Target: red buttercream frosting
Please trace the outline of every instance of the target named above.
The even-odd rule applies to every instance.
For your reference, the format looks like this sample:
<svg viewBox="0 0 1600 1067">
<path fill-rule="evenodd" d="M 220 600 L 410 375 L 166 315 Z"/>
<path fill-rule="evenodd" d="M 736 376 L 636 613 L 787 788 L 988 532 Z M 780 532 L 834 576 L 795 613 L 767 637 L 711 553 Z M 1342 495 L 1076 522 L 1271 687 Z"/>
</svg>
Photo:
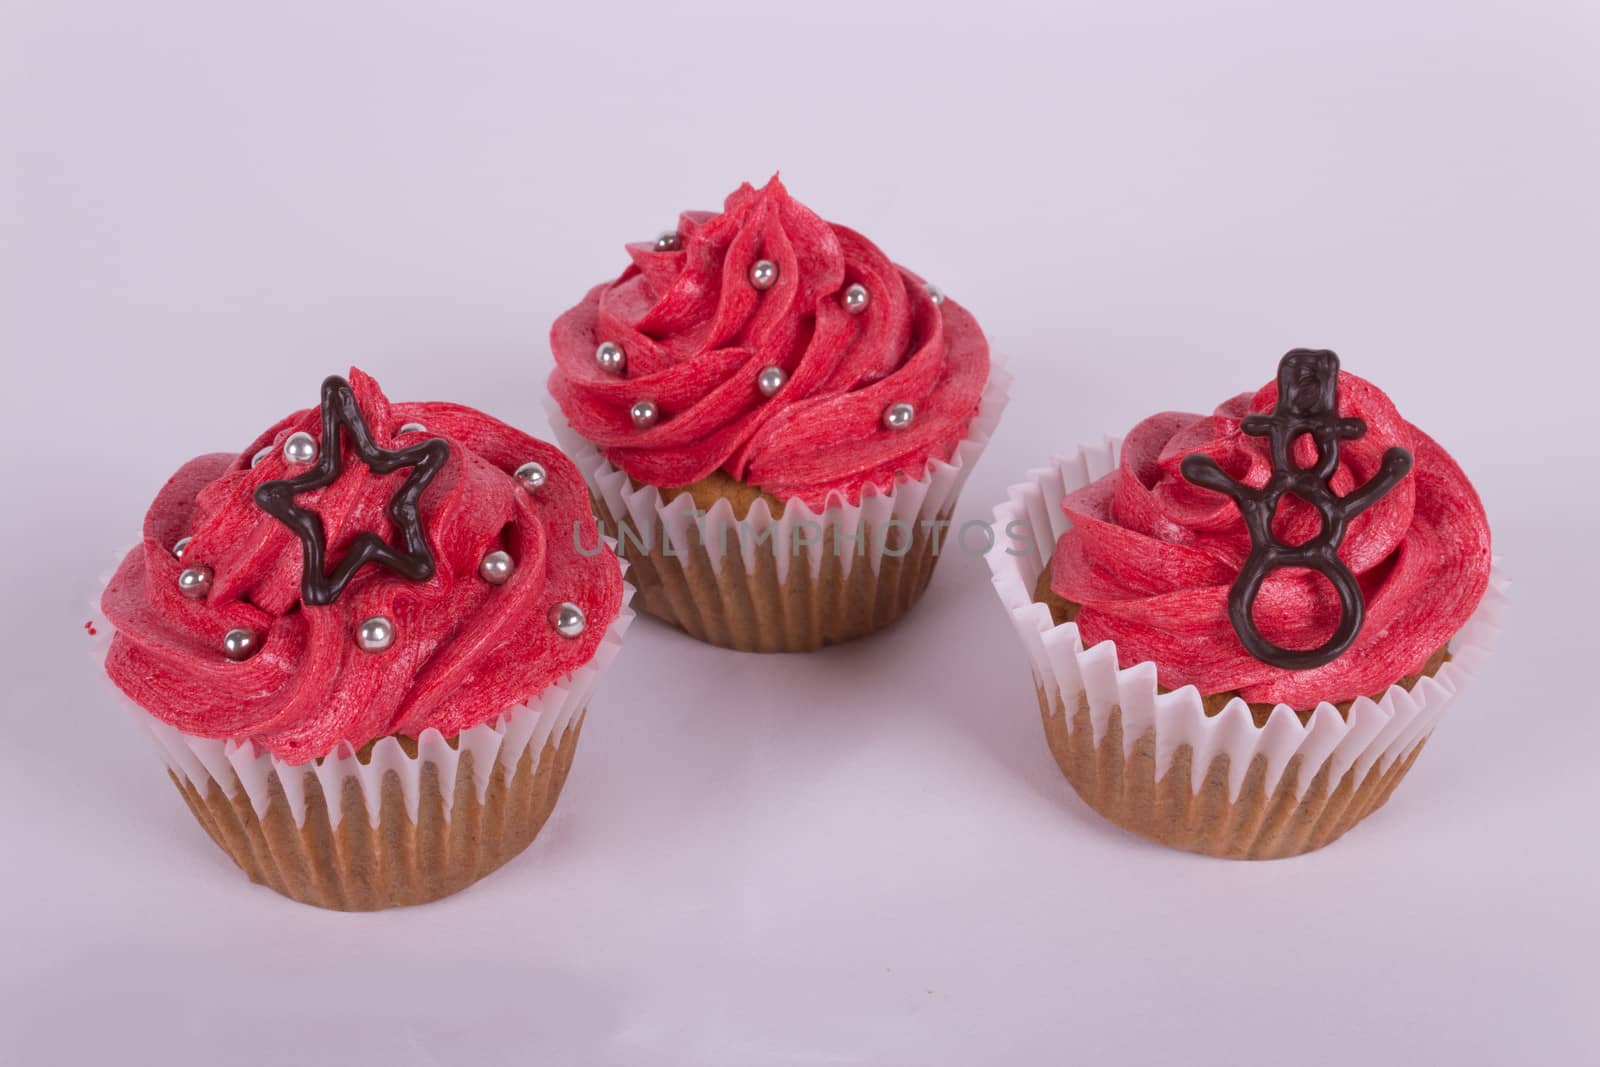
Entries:
<svg viewBox="0 0 1600 1067">
<path fill-rule="evenodd" d="M 973 316 L 950 300 L 937 303 L 920 278 L 892 263 L 875 245 L 845 227 L 829 224 L 793 199 L 776 176 L 760 191 L 746 184 L 728 197 L 723 213 L 688 212 L 681 217 L 677 249 L 658 250 L 653 242 L 627 246 L 634 263 L 616 280 L 598 286 L 553 325 L 551 340 L 556 362 L 549 386 L 571 426 L 637 482 L 669 487 L 691 483 L 719 470 L 784 499 L 800 498 L 819 510 L 835 492 L 853 504 L 868 484 L 887 490 L 900 476 L 921 477 L 930 459 L 949 459 L 976 413 L 989 370 L 988 345 Z M 595 348 L 606 340 L 623 346 L 627 370 L 616 376 L 596 366 Z M 893 431 L 882 424 L 886 408 L 902 401 L 916 408 L 912 426 Z M 761 259 L 777 264 L 777 281 L 763 292 L 750 283 L 750 268 Z M 660 419 L 650 428 L 636 428 L 629 411 L 640 398 L 656 403 Z M 788 380 L 770 399 L 758 389 L 757 378 L 766 367 L 780 367 Z M 854 283 L 866 287 L 870 302 L 859 315 L 847 311 L 842 296 Z"/>
<path fill-rule="evenodd" d="M 621 603 L 621 569 L 611 553 L 591 553 L 599 543 L 586 488 L 574 466 L 556 449 L 473 409 L 446 403 L 390 404 L 372 378 L 352 369 L 349 381 L 375 443 L 393 450 L 432 436 L 449 442 L 449 458 L 419 499 L 421 525 L 437 566 L 432 579 L 414 582 L 379 564 L 362 567 L 333 604 L 317 606 L 301 603 L 302 545 L 293 532 L 255 503 L 252 493 L 264 482 L 301 474 L 282 457 L 282 441 L 296 431 L 309 432 L 323 449 L 319 409 L 304 410 L 276 424 L 241 453 L 204 455 L 185 464 L 163 487 L 145 518 L 143 544 L 128 554 L 102 597 L 102 609 L 117 629 L 105 665 L 113 682 L 149 713 L 191 735 L 251 742 L 294 764 L 393 734 L 414 737 L 431 727 L 448 736 L 496 718 L 589 661 Z M 296 497 L 296 504 L 319 515 L 326 529 L 330 569 L 360 531 L 376 531 L 393 545 L 398 535 L 385 510 L 412 468 L 380 476 L 359 461 L 340 432 L 345 467 L 334 484 Z M 355 641 L 359 624 L 374 615 L 394 621 L 395 643 L 382 653 L 365 653 Z M 551 606 L 566 600 L 582 606 L 588 626 L 576 639 L 561 637 L 546 620 Z M 504 585 L 492 585 L 477 573 L 483 557 L 496 549 L 510 553 L 516 568 Z M 178 589 L 178 575 L 191 565 L 211 568 L 212 586 L 204 599 L 187 599 Z M 238 627 L 254 634 L 258 651 L 246 661 L 232 662 L 222 652 L 223 635 Z M 527 492 L 511 473 L 530 460 L 543 464 L 549 475 L 538 492 Z M 172 548 L 184 536 L 193 537 L 180 562 Z M 401 436 L 400 428 L 411 421 L 426 428 Z M 251 458 L 263 447 L 270 450 L 255 467 Z"/>
<path fill-rule="evenodd" d="M 1365 622 L 1351 647 L 1332 662 L 1310 671 L 1285 670 L 1257 660 L 1246 651 L 1228 618 L 1228 593 L 1252 547 L 1238 508 L 1230 498 L 1186 481 L 1179 465 L 1191 453 L 1207 454 L 1240 483 L 1260 488 L 1272 474 L 1268 442 L 1240 431 L 1244 415 L 1270 412 L 1277 402 L 1276 382 L 1223 403 L 1212 416 L 1165 412 L 1142 421 L 1124 440 L 1118 469 L 1063 500 L 1073 526 L 1056 543 L 1051 590 L 1082 607 L 1076 621 L 1085 645 L 1113 640 L 1122 666 L 1154 661 L 1161 684 L 1170 689 L 1193 684 L 1205 695 L 1235 691 L 1250 703 L 1284 703 L 1298 709 L 1375 694 L 1417 670 L 1463 626 L 1486 590 L 1490 567 L 1490 533 L 1480 498 L 1452 458 L 1428 436 L 1402 418 L 1384 393 L 1358 376 L 1339 374 L 1338 414 L 1366 420 L 1366 436 L 1342 442 L 1333 491 L 1343 497 L 1373 477 L 1388 447 L 1409 448 L 1414 459 L 1413 472 L 1350 524 L 1338 556 L 1358 578 L 1366 604 Z M 1316 648 L 1332 634 L 1340 618 L 1337 596 L 1326 579 L 1303 570 L 1279 569 L 1266 578 L 1253 612 L 1265 639 L 1282 648 Z M 1272 528 L 1282 542 L 1299 545 L 1317 533 L 1321 519 L 1308 503 L 1285 495 Z M 1296 444 L 1295 461 L 1305 467 L 1315 462 L 1315 445 L 1304 436 Z"/>
</svg>

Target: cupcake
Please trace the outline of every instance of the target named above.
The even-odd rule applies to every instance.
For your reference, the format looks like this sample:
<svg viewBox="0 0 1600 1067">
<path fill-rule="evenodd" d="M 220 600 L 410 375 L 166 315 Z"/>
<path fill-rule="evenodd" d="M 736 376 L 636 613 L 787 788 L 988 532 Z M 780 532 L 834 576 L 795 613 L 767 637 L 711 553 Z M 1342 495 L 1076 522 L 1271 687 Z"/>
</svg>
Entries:
<svg viewBox="0 0 1600 1067">
<path fill-rule="evenodd" d="M 1275 383 L 1225 402 L 1210 416 L 1165 412 L 1142 421 L 1121 444 L 1089 449 L 1030 474 L 995 515 L 1008 537 L 988 554 L 997 589 L 1028 651 L 1048 742 L 1063 772 L 1085 802 L 1118 825 L 1171 847 L 1225 857 L 1274 859 L 1326 846 L 1386 801 L 1412 764 L 1451 698 L 1482 661 L 1496 628 L 1504 584 L 1491 570 L 1490 531 L 1477 493 L 1446 451 L 1402 417 L 1381 389 L 1341 370 L 1334 352 L 1297 349 L 1282 358 Z"/>
<path fill-rule="evenodd" d="M 894 622 L 913 606 L 930 579 L 959 490 L 998 420 L 1007 386 L 972 315 L 850 229 L 826 222 L 793 199 L 776 177 L 760 190 L 744 185 L 727 198 L 723 213 L 686 212 L 675 231 L 628 247 L 631 263 L 616 280 L 598 285 L 552 326 L 551 424 L 588 481 L 603 523 L 617 537 L 642 609 L 711 644 L 751 651 L 802 651 L 863 636 Z"/>
<path fill-rule="evenodd" d="M 354 370 L 323 383 L 320 407 L 293 413 L 241 452 L 204 455 L 183 465 L 160 491 L 145 518 L 142 543 L 124 557 L 100 600 L 109 635 L 104 670 L 163 753 L 172 779 L 202 826 L 251 878 L 301 902 L 347 911 L 427 902 L 462 889 L 525 849 L 551 813 L 570 767 L 591 690 L 631 618 L 617 557 L 599 541 L 584 485 L 571 463 L 553 447 L 472 409 L 445 403 L 390 404 L 372 378 Z"/>
</svg>

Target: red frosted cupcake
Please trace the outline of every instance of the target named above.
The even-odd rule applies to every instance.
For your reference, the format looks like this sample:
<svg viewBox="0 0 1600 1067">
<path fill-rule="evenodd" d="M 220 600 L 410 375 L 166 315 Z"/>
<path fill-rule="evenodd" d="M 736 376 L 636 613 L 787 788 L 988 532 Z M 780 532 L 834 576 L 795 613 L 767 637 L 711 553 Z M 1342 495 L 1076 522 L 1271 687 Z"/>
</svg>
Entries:
<svg viewBox="0 0 1600 1067">
<path fill-rule="evenodd" d="M 685 212 L 676 232 L 628 248 L 632 263 L 615 281 L 599 285 L 553 325 L 552 424 L 592 487 L 603 520 L 618 534 L 642 608 L 715 645 L 761 651 L 805 650 L 864 635 L 897 619 L 914 603 L 928 581 L 961 484 L 987 441 L 1004 403 L 1006 378 L 991 363 L 987 343 L 973 316 L 849 229 L 826 222 L 791 198 L 776 177 L 760 190 L 742 185 L 719 213 Z"/>
<path fill-rule="evenodd" d="M 1087 803 L 1120 825 L 1168 845 L 1216 855 L 1257 858 L 1293 855 L 1330 843 L 1388 798 L 1495 631 L 1501 591 L 1491 579 L 1490 534 L 1482 503 L 1459 467 L 1437 443 L 1402 418 L 1382 390 L 1340 369 L 1332 352 L 1295 349 L 1283 358 L 1276 383 L 1227 401 L 1209 416 L 1165 412 L 1142 421 L 1118 447 L 1085 450 L 1029 477 L 996 512 L 997 522 L 1017 537 L 989 554 L 997 588 L 1029 651 L 1049 742 L 1064 773 Z"/>
<path fill-rule="evenodd" d="M 590 691 L 601 667 L 613 657 L 629 618 L 618 561 L 598 540 L 584 484 L 559 451 L 477 411 L 447 403 L 390 404 L 369 376 L 325 381 L 321 406 L 284 418 L 241 453 L 212 454 L 189 461 L 165 484 L 145 518 L 143 543 L 126 556 L 101 598 L 111 635 L 104 668 L 165 752 L 171 775 L 202 825 L 253 879 L 306 903 L 352 911 L 423 902 L 460 890 L 526 848 L 550 813 L 569 768 Z"/>
</svg>

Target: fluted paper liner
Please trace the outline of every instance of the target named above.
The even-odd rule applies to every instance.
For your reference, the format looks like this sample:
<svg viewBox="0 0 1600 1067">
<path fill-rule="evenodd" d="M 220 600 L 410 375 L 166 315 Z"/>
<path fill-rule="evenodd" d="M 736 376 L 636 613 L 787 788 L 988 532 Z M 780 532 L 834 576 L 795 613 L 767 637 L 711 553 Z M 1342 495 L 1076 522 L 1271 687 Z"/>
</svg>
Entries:
<svg viewBox="0 0 1600 1067">
<path fill-rule="evenodd" d="M 601 673 L 616 655 L 633 616 L 630 590 L 625 584 L 621 609 L 605 631 L 592 659 L 527 702 L 509 709 L 496 719 L 447 738 L 431 727 L 414 740 L 386 737 L 357 751 L 347 744 L 323 759 L 293 766 L 250 744 L 191 736 L 159 720 L 106 683 L 161 753 L 172 779 L 202 827 L 251 879 L 300 902 L 338 910 L 370 910 L 428 902 L 461 890 L 516 856 L 531 843 L 553 810 L 571 764 L 589 698 Z M 114 629 L 96 607 L 99 658 L 102 662 Z"/>
<path fill-rule="evenodd" d="M 899 482 L 887 491 L 868 485 L 858 505 L 847 504 L 836 493 L 818 513 L 801 500 L 789 500 L 776 518 L 764 498 L 756 500 L 741 520 L 726 499 L 700 514 L 688 493 L 665 502 L 656 486 L 636 486 L 593 445 L 575 433 L 552 398 L 546 401 L 553 433 L 588 481 L 598 514 L 630 564 L 629 579 L 636 588 L 639 608 L 711 644 L 749 652 L 807 651 L 863 636 L 895 622 L 913 606 L 930 580 L 939 553 L 959 532 L 946 528 L 959 492 L 990 438 L 1004 408 L 1011 379 L 1000 360 L 993 359 L 976 416 L 948 461 L 932 460 L 921 478 Z"/>
<path fill-rule="evenodd" d="M 1449 646 L 1450 657 L 1434 675 L 1420 677 L 1411 687 L 1391 686 L 1379 700 L 1357 697 L 1344 716 L 1332 703 L 1320 703 L 1305 720 L 1280 703 L 1258 727 L 1246 702 L 1237 698 L 1209 717 L 1194 686 L 1162 693 L 1152 661 L 1120 669 L 1114 643 L 1107 641 L 1085 648 L 1075 623 L 1055 624 L 1047 606 L 1033 601 L 1032 590 L 1069 521 L 1060 504 L 1065 496 L 1115 469 L 1121 442 L 1111 439 L 1031 473 L 994 512 L 999 539 L 987 556 L 996 588 L 1028 653 L 1048 742 L 1065 776 L 1086 803 L 1119 826 L 1175 848 L 1230 858 L 1279 858 L 1314 850 L 1333 841 L 1385 802 L 1413 762 L 1451 700 L 1485 660 L 1499 629 L 1508 584 L 1495 564 L 1482 602 Z M 1007 531 L 1027 531 L 1028 538 L 1007 538 Z"/>
</svg>

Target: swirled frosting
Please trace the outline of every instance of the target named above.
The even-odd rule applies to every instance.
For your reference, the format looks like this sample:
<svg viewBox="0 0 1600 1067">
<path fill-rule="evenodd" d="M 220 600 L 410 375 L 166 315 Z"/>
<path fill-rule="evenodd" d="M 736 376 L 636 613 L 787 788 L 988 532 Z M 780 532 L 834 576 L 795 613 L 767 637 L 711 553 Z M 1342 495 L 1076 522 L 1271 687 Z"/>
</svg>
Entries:
<svg viewBox="0 0 1600 1067">
<path fill-rule="evenodd" d="M 265 482 L 295 475 L 280 446 L 296 430 L 321 436 L 318 408 L 295 413 L 268 430 L 243 452 L 200 456 L 181 467 L 161 490 L 145 518 L 143 543 L 128 554 L 103 594 L 102 609 L 116 629 L 105 666 L 113 682 L 152 715 L 191 735 L 251 742 L 294 764 L 393 734 L 414 737 L 431 726 L 447 736 L 494 719 L 588 661 L 621 604 L 621 571 L 610 551 L 599 546 L 586 488 L 573 465 L 556 449 L 473 409 L 446 403 L 389 403 L 372 378 L 352 369 L 349 383 L 374 442 L 390 449 L 431 436 L 446 440 L 450 456 L 419 499 L 420 523 L 436 565 L 432 578 L 415 582 L 377 564 L 359 569 L 337 600 L 322 607 L 301 602 L 303 551 L 295 533 L 256 504 L 253 493 Z M 409 470 L 380 475 L 354 458 L 343 432 L 344 468 L 334 483 L 299 497 L 299 505 L 321 516 L 331 564 L 363 530 L 395 540 L 387 508 Z M 378 653 L 364 652 L 355 639 L 359 624 L 376 615 L 393 621 L 394 645 Z M 577 638 L 562 637 L 546 619 L 551 605 L 570 600 L 584 609 L 588 625 Z M 237 627 L 253 634 L 258 651 L 242 662 L 229 661 L 222 653 L 224 635 Z M 507 551 L 516 568 L 504 584 L 492 584 L 478 574 L 485 554 Z M 192 600 L 178 590 L 181 570 L 208 567 L 212 576 L 208 595 Z M 511 472 L 533 460 L 549 472 L 538 492 L 526 491 Z M 184 537 L 192 538 L 178 560 L 173 547 Z M 407 422 L 424 426 L 403 434 Z"/>
<path fill-rule="evenodd" d="M 632 265 L 615 281 L 597 286 L 553 325 L 551 340 L 556 362 L 549 386 L 571 426 L 637 482 L 664 487 L 684 486 L 719 470 L 783 499 L 798 498 L 819 509 L 834 493 L 853 503 L 868 483 L 887 490 L 899 476 L 921 477 L 930 459 L 948 459 L 976 412 L 989 371 L 988 344 L 972 316 L 952 301 L 936 299 L 920 278 L 892 263 L 876 246 L 851 230 L 826 222 L 790 197 L 776 176 L 762 190 L 745 185 L 729 196 L 722 214 L 691 212 L 682 215 L 675 248 L 658 249 L 654 243 L 629 245 Z M 596 366 L 596 347 L 609 340 L 627 354 L 624 373 L 610 374 Z M 914 405 L 914 422 L 901 430 L 884 424 L 885 409 L 902 402 Z M 762 259 L 777 265 L 776 281 L 764 291 L 751 282 L 751 268 Z M 659 421 L 640 429 L 629 414 L 641 398 L 655 402 Z M 768 367 L 781 369 L 787 380 L 770 398 L 758 388 L 758 377 Z M 854 315 L 843 296 L 854 284 L 865 288 L 869 303 Z"/>
<path fill-rule="evenodd" d="M 1268 443 L 1240 431 L 1244 415 L 1271 411 L 1277 401 L 1277 384 L 1230 399 L 1209 416 L 1168 412 L 1145 419 L 1124 439 L 1117 469 L 1062 501 L 1073 526 L 1056 543 L 1051 591 L 1080 606 L 1076 619 L 1084 644 L 1114 640 L 1121 666 L 1154 661 L 1161 684 L 1170 689 L 1193 684 L 1204 695 L 1234 691 L 1251 703 L 1284 703 L 1299 710 L 1377 693 L 1419 668 L 1461 628 L 1485 592 L 1490 568 L 1490 530 L 1477 494 L 1453 459 L 1428 436 L 1402 418 L 1384 392 L 1354 375 L 1339 374 L 1339 415 L 1365 419 L 1367 435 L 1343 443 L 1332 489 L 1342 497 L 1374 477 L 1386 449 L 1396 445 L 1412 451 L 1414 471 L 1349 526 L 1338 557 L 1357 576 L 1366 604 L 1365 624 L 1348 650 L 1322 667 L 1297 672 L 1268 665 L 1247 653 L 1228 617 L 1228 593 L 1252 547 L 1238 508 L 1227 496 L 1191 484 L 1178 469 L 1185 455 L 1204 453 L 1240 482 L 1259 489 L 1272 474 Z M 1327 580 L 1303 570 L 1279 569 L 1266 578 L 1253 613 L 1261 635 L 1282 648 L 1316 648 L 1335 630 L 1340 612 L 1337 596 Z M 1286 495 L 1271 530 L 1285 544 L 1300 544 L 1316 534 L 1321 518 L 1308 503 Z M 1308 467 L 1315 459 L 1315 445 L 1305 436 L 1296 443 L 1295 462 Z"/>
</svg>

